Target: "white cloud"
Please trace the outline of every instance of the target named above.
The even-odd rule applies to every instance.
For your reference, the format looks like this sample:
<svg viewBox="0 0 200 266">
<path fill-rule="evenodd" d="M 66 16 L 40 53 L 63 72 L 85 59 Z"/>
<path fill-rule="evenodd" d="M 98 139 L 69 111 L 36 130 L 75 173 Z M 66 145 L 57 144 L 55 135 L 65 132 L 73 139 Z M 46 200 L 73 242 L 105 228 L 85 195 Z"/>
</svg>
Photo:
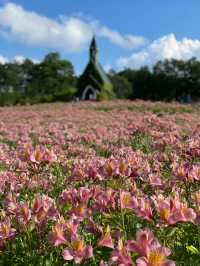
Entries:
<svg viewBox="0 0 200 266">
<path fill-rule="evenodd" d="M 200 40 L 196 40 L 185 38 L 181 40 L 177 40 L 174 34 L 169 34 L 158 39 L 149 44 L 146 48 L 138 52 L 132 54 L 128 57 L 122 57 L 117 60 L 117 65 L 121 68 L 130 67 L 134 68 L 138 68 L 144 65 L 148 65 L 151 66 L 159 60 L 175 58 L 176 59 L 181 59 L 186 60 L 192 57 L 196 57 L 200 60 Z"/>
<path fill-rule="evenodd" d="M 26 44 L 37 45 L 51 48 L 60 49 L 70 52 L 77 51 L 81 49 L 85 43 L 87 41 L 91 38 L 92 34 L 90 27 L 85 23 L 75 18 L 70 18 L 63 21 L 58 21 L 41 16 L 34 12 L 27 11 L 20 6 L 13 3 L 7 3 L 4 7 L 0 8 L 0 28 L 4 35 L 8 37 Z"/>
<path fill-rule="evenodd" d="M 34 64 L 38 64 L 41 63 L 41 60 L 34 58 L 29 58 Z"/>
<path fill-rule="evenodd" d="M 122 36 L 119 32 L 108 28 L 109 27 L 102 26 L 104 27 L 99 27 L 97 26 L 95 30 L 95 31 L 98 36 L 107 38 L 113 43 L 120 46 L 120 47 L 128 49 L 133 49 L 140 46 L 143 46 L 146 42 L 145 38 L 139 36 L 127 35 Z"/>
<path fill-rule="evenodd" d="M 21 64 L 25 61 L 26 57 L 25 57 L 21 55 L 17 55 L 13 57 L 15 58 L 10 59 L 10 60 L 4 56 L 2 55 L 0 55 L 0 64 L 3 64 L 11 62 L 15 62 L 19 64 Z M 40 60 L 33 58 L 28 58 L 30 60 L 34 63 L 36 64 L 41 62 Z"/>
<path fill-rule="evenodd" d="M 8 60 L 6 57 L 5 57 L 1 55 L 0 56 L 0 64 L 4 64 L 9 61 Z"/>
<path fill-rule="evenodd" d="M 63 50 L 67 52 L 76 52 L 81 51 L 90 40 L 94 32 L 98 37 L 104 37 L 110 40 L 111 42 L 124 48 L 132 49 L 139 45 L 144 44 L 145 40 L 141 37 L 130 35 L 123 36 L 119 32 L 100 25 L 100 22 L 85 19 L 80 17 L 70 16 L 72 17 L 61 17 L 58 19 L 52 19 L 33 12 L 27 11 L 21 6 L 14 3 L 7 3 L 6 5 L 0 8 L 0 32 L 2 36 L 13 39 L 20 42 L 31 45 L 34 45 Z"/>
<path fill-rule="evenodd" d="M 18 55 L 16 56 L 15 56 L 13 61 L 14 61 L 19 64 L 23 64 L 23 62 L 24 62 L 26 58 L 24 56 Z"/>
<path fill-rule="evenodd" d="M 13 60 L 10 61 L 15 62 L 19 64 L 23 64 L 23 62 L 28 58 L 21 55 L 17 55 L 15 56 L 14 56 Z M 42 61 L 34 58 L 29 57 L 28 59 L 32 61 L 34 64 L 37 64 L 41 62 Z"/>
</svg>

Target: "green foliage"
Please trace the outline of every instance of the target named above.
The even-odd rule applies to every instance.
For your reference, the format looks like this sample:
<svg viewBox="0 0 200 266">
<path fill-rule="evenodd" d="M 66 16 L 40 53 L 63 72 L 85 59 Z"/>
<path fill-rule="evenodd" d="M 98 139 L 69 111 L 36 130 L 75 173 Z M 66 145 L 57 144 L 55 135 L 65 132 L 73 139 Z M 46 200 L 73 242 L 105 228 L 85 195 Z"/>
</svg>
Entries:
<svg viewBox="0 0 200 266">
<path fill-rule="evenodd" d="M 192 245 L 188 246 L 186 246 L 187 251 L 192 254 L 199 254 L 200 253 L 198 249 Z"/>
<path fill-rule="evenodd" d="M 110 100 L 114 98 L 115 97 L 115 93 L 114 95 L 112 84 L 105 84 L 102 89 L 98 95 L 98 100 L 103 101 Z"/>
<path fill-rule="evenodd" d="M 131 145 L 134 151 L 135 150 L 140 150 L 145 153 L 148 154 L 152 152 L 152 138 L 149 134 L 145 132 L 146 133 L 137 133 L 132 137 L 131 141 Z"/>
<path fill-rule="evenodd" d="M 156 114 L 169 113 L 167 114 L 183 113 L 192 113 L 193 111 L 193 109 L 188 107 L 178 107 L 180 108 L 174 107 L 167 107 L 167 106 L 165 107 L 157 105 L 158 106 L 155 106 L 149 109 L 154 113 Z"/>
<path fill-rule="evenodd" d="M 59 53 L 49 53 L 44 59 L 41 63 L 34 63 L 27 59 L 21 64 L 15 62 L 2 65 L 0 63 L 0 105 L 5 105 L 24 104 L 28 103 L 33 104 L 40 102 L 67 101 L 72 100 L 76 92 L 76 79 L 74 75 L 74 70 L 72 65 L 69 61 L 61 59 Z"/>
<path fill-rule="evenodd" d="M 198 61 L 194 58 L 186 61 L 173 59 L 161 61 L 157 62 L 151 71 L 148 67 L 142 67 L 137 70 L 127 69 L 118 73 L 113 76 L 116 78 L 119 76 L 126 78 L 130 82 L 132 86 L 131 99 L 139 98 L 138 99 L 152 100 L 161 101 L 159 100 L 171 101 L 175 100 L 185 102 L 189 102 L 192 100 L 199 100 L 200 96 L 200 61 Z"/>
<path fill-rule="evenodd" d="M 125 99 L 130 98 L 132 91 L 132 86 L 131 84 L 125 76 L 121 76 L 116 74 L 112 76 L 111 75 L 111 80 L 113 85 L 113 89 L 115 94 L 117 98 L 121 99 Z"/>
<path fill-rule="evenodd" d="M 58 101 L 71 101 L 76 93 L 77 93 L 77 88 L 73 87 L 68 87 L 64 88 L 63 86 L 62 90 L 59 91 L 55 93 L 55 100 Z"/>
<path fill-rule="evenodd" d="M 106 149 L 100 145 L 99 145 L 95 143 L 89 143 L 89 147 L 93 148 L 95 150 L 96 154 L 96 156 L 98 156 L 108 158 L 110 157 L 112 153 L 108 150 L 110 149 Z"/>
<path fill-rule="evenodd" d="M 75 76 L 73 66 L 70 61 L 61 59 L 59 53 L 54 52 L 46 55 L 43 61 L 39 63 L 35 63 L 28 59 L 20 64 L 16 62 L 0 64 L 0 106 L 20 104 L 34 104 L 40 102 L 67 101 L 71 101 L 75 95 L 80 97 L 85 87 L 89 84 L 94 88 L 100 91 L 98 96 L 98 100 L 107 100 L 115 98 L 124 99 L 139 99 L 161 101 L 177 101 L 186 102 L 196 101 L 200 99 L 200 61 L 194 58 L 186 61 L 173 59 L 160 61 L 155 64 L 151 70 L 147 67 L 142 67 L 138 70 L 134 69 L 127 69 L 117 73 L 113 71 L 110 75 L 112 83 L 106 83 L 105 77 L 99 73 L 103 72 L 100 65 L 94 65 L 94 62 L 89 62 L 83 74 L 78 80 Z M 155 110 L 154 113 L 160 113 L 160 110 Z"/>
</svg>

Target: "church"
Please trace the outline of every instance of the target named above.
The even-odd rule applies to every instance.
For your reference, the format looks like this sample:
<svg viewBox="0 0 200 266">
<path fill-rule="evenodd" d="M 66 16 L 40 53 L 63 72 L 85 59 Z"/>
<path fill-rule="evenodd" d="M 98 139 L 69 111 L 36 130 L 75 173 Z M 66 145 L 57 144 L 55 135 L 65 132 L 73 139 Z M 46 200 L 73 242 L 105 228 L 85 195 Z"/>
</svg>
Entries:
<svg viewBox="0 0 200 266">
<path fill-rule="evenodd" d="M 104 88 L 112 88 L 112 84 L 109 78 L 106 74 L 103 68 L 98 61 L 98 51 L 95 37 L 94 36 L 91 42 L 89 53 L 89 62 L 86 67 L 83 73 L 80 77 L 78 83 L 78 95 L 79 100 L 96 100 L 98 99 L 98 95 L 101 93 Z"/>
</svg>

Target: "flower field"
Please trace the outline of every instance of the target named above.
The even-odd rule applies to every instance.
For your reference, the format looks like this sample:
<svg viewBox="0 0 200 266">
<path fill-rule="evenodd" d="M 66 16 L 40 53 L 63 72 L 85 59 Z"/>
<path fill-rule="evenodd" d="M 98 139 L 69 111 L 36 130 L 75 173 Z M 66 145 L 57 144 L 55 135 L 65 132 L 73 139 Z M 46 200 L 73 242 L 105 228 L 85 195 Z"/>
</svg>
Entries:
<svg viewBox="0 0 200 266">
<path fill-rule="evenodd" d="M 189 265 L 200 266 L 200 110 L 198 106 L 137 101 L 114 101 L 105 103 L 92 103 L 49 104 L 21 107 L 10 107 L 0 108 L 0 265 L 35 265 L 40 266 L 82 265 L 159 266 Z"/>
</svg>

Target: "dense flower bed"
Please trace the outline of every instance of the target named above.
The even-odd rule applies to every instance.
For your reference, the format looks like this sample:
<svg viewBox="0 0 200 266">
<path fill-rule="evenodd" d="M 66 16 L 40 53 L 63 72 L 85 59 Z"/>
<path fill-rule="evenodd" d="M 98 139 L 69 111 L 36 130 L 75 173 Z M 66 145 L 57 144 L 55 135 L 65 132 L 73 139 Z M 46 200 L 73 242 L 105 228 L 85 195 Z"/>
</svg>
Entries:
<svg viewBox="0 0 200 266">
<path fill-rule="evenodd" d="M 40 105 L 29 107 L 0 108 L 0 265 L 94 265 L 149 266 L 200 265 L 200 122 L 198 106 L 144 102 L 117 101 L 106 103 L 88 103 Z"/>
</svg>

